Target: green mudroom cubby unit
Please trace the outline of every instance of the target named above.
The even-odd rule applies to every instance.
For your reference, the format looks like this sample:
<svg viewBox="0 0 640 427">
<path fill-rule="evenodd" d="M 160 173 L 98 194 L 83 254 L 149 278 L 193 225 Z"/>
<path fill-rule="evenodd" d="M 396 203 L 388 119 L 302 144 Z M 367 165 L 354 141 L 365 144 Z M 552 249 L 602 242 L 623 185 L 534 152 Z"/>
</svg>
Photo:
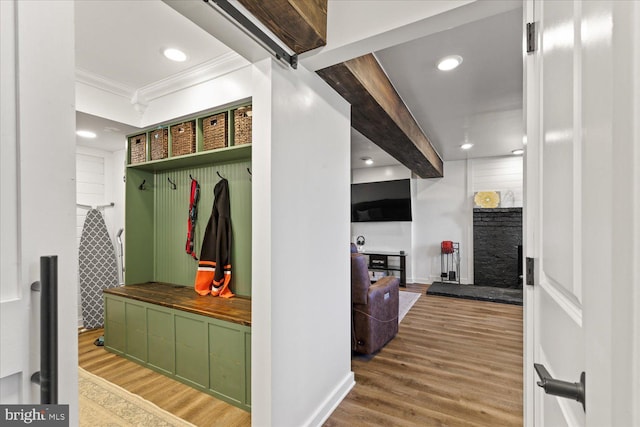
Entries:
<svg viewBox="0 0 640 427">
<path fill-rule="evenodd" d="M 105 314 L 105 349 L 119 355 L 247 411 L 251 409 L 251 332 L 250 323 L 240 319 L 224 320 L 214 317 L 215 313 L 204 315 L 135 299 L 130 296 L 122 296 L 131 293 L 137 298 L 140 294 L 139 286 L 107 289 L 104 294 Z M 251 304 L 248 300 L 239 298 L 236 302 L 240 305 Z M 168 285 L 152 284 L 148 286 L 157 292 L 159 287 Z"/>
<path fill-rule="evenodd" d="M 156 162 L 127 166 L 126 173 L 125 245 L 125 284 L 136 284 L 150 282 L 161 282 L 193 287 L 199 262 L 186 252 L 186 247 L 189 217 L 191 178 L 196 179 L 200 186 L 200 196 L 197 206 L 197 219 L 193 234 L 195 253 L 199 255 L 205 229 L 211 214 L 214 200 L 213 189 L 222 176 L 228 180 L 231 216 L 232 237 L 231 248 L 231 289 L 236 295 L 251 297 L 251 246 L 252 242 L 251 223 L 251 144 L 226 148 L 160 163 Z"/>
<path fill-rule="evenodd" d="M 229 108 L 212 110 L 177 121 L 161 124 L 154 127 L 128 136 L 127 140 L 128 152 L 127 160 L 129 165 L 171 161 L 173 159 L 192 156 L 211 151 L 252 143 L 252 107 L 250 103 L 237 105 Z"/>
</svg>

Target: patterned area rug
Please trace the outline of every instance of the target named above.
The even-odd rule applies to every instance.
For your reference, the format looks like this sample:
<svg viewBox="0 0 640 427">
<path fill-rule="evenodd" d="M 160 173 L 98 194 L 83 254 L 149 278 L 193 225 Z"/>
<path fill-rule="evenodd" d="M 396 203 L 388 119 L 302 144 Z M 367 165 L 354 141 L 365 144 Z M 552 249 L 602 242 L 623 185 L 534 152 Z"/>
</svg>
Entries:
<svg viewBox="0 0 640 427">
<path fill-rule="evenodd" d="M 399 311 L 398 322 L 399 324 L 411 308 L 419 298 L 421 294 L 419 293 L 409 292 L 403 291 L 399 291 Z"/>
<path fill-rule="evenodd" d="M 79 398 L 80 426 L 100 427 L 129 426 L 142 426 L 165 427 L 176 426 L 195 426 L 181 419 L 146 400 L 81 368 L 79 368 Z"/>
</svg>

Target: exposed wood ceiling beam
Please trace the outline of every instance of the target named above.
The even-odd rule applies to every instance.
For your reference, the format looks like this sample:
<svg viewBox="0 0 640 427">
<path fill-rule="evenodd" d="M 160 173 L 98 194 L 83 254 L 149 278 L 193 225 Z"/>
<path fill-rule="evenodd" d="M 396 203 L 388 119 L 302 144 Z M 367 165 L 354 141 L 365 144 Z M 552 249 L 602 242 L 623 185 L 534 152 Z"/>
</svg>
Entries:
<svg viewBox="0 0 640 427">
<path fill-rule="evenodd" d="M 327 0 L 273 0 L 269 1 L 239 0 L 239 2 L 272 32 L 297 54 L 302 53 L 326 45 L 327 23 Z"/>
<path fill-rule="evenodd" d="M 418 125 L 372 53 L 357 58 L 319 70 L 316 72 L 352 105 L 351 121 L 353 127 L 403 164 L 421 178 L 443 177 L 443 164 L 442 160 Z"/>
</svg>

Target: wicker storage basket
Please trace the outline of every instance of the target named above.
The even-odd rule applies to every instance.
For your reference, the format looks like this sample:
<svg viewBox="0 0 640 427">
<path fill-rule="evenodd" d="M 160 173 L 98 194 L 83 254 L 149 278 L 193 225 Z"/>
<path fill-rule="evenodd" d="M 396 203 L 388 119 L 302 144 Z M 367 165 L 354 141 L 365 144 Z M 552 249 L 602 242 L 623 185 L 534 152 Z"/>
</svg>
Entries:
<svg viewBox="0 0 640 427">
<path fill-rule="evenodd" d="M 177 156 L 194 153 L 196 148 L 196 144 L 195 121 L 193 120 L 177 125 L 171 126 L 172 148 L 172 156 Z"/>
<path fill-rule="evenodd" d="M 146 161 L 146 133 L 145 133 L 129 137 L 130 155 L 130 164 L 134 164 L 141 163 Z"/>
<path fill-rule="evenodd" d="M 168 157 L 168 129 L 166 128 L 154 130 L 150 134 L 150 142 L 151 160 L 157 160 L 164 159 Z"/>
<path fill-rule="evenodd" d="M 211 150 L 226 147 L 228 143 L 227 130 L 227 112 L 222 113 L 203 118 L 203 150 Z"/>
<path fill-rule="evenodd" d="M 244 107 L 240 107 L 234 111 L 234 145 L 238 145 L 247 144 L 252 142 L 252 106 L 251 105 Z"/>
</svg>

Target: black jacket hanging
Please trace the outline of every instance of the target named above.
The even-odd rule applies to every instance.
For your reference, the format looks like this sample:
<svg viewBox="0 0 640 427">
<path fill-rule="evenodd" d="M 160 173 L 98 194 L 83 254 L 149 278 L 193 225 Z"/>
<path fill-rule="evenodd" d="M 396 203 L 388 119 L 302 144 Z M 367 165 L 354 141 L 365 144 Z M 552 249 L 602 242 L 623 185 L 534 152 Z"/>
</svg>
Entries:
<svg viewBox="0 0 640 427">
<path fill-rule="evenodd" d="M 231 231 L 230 208 L 228 181 L 223 178 L 214 186 L 214 202 L 211 216 L 205 230 L 200 255 L 199 263 L 195 281 L 195 291 L 201 295 L 205 295 L 210 293 L 214 296 L 229 298 L 234 296 L 229 287 L 231 276 Z"/>
</svg>

